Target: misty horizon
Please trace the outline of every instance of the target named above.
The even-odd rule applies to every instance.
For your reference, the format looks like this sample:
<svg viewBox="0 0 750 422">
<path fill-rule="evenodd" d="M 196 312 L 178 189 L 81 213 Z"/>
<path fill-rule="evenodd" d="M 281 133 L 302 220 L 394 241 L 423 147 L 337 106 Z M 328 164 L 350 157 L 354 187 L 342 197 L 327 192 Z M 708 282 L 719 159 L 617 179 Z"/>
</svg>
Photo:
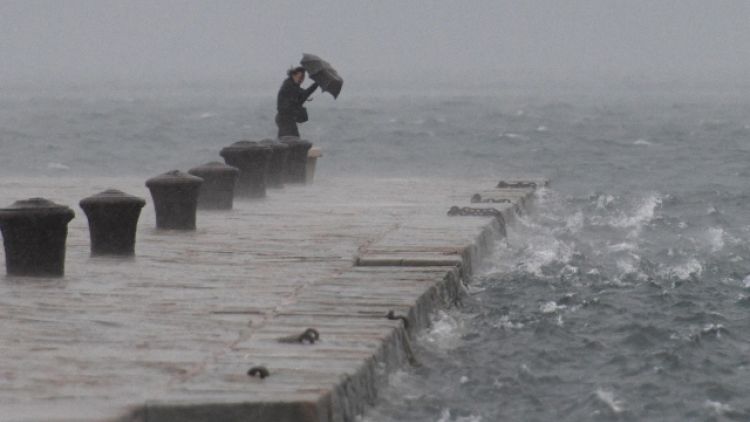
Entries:
<svg viewBox="0 0 750 422">
<path fill-rule="evenodd" d="M 193 1 L 131 2 L 75 0 L 63 3 L 44 0 L 23 2 L 0 1 L 0 79 L 6 85 L 87 85 L 107 83 L 138 85 L 213 82 L 238 83 L 275 89 L 286 69 L 298 62 L 304 51 L 322 56 L 338 68 L 350 88 L 391 83 L 474 87 L 484 85 L 555 83 L 562 84 L 657 84 L 746 85 L 750 71 L 750 4 L 739 1 L 703 2 L 691 1 L 633 2 L 595 1 L 551 2 L 476 1 L 469 4 L 441 1 L 424 4 L 395 2 L 359 3 L 330 0 L 313 4 L 289 1 L 271 3 L 230 1 L 213 4 Z"/>
</svg>

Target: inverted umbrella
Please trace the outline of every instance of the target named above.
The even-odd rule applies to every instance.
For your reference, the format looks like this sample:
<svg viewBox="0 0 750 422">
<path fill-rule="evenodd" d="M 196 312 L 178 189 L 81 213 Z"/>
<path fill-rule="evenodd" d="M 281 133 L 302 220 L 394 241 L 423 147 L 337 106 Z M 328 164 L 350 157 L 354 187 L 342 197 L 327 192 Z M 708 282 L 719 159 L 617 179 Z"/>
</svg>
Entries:
<svg viewBox="0 0 750 422">
<path fill-rule="evenodd" d="M 311 79 L 318 83 L 321 88 L 324 92 L 329 92 L 335 98 L 337 98 L 341 90 L 343 84 L 343 80 L 332 66 L 327 62 L 316 55 L 308 54 L 303 54 L 303 57 L 300 63 L 310 75 Z"/>
</svg>

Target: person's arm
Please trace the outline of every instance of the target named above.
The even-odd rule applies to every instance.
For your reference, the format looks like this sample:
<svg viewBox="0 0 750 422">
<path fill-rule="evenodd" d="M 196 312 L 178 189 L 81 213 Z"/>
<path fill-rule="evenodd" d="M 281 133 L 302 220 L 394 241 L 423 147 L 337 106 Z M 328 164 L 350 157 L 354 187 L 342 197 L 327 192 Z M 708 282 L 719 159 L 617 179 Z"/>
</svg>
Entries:
<svg viewBox="0 0 750 422">
<path fill-rule="evenodd" d="M 314 82 L 314 83 L 307 88 L 308 89 L 303 90 L 303 93 L 301 97 L 301 103 L 304 103 L 314 92 L 318 87 L 319 86 L 317 82 Z"/>
</svg>

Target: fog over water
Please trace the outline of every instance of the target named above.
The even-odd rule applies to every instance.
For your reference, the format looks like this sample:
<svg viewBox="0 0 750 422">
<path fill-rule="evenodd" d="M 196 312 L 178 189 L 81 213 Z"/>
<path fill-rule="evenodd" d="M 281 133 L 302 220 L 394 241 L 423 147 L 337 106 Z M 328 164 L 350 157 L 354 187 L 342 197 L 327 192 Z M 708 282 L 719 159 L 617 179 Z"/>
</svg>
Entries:
<svg viewBox="0 0 750 422">
<path fill-rule="evenodd" d="M 0 80 L 34 83 L 67 82 L 78 84 L 119 81 L 144 83 L 231 80 L 253 85 L 276 84 L 280 73 L 296 61 L 303 50 L 327 57 L 347 78 L 347 94 L 354 94 L 370 82 L 426 80 L 460 86 L 466 84 L 526 80 L 578 81 L 635 79 L 684 82 L 691 80 L 722 82 L 747 78 L 750 68 L 750 4 L 742 0 L 730 1 L 667 0 L 597 1 L 432 1 L 428 2 L 323 0 L 314 2 L 292 1 L 137 1 L 49 0 L 11 1 L 0 1 Z"/>
<path fill-rule="evenodd" d="M 275 95 L 286 70 L 308 51 L 333 62 L 346 81 L 339 100 L 316 92 L 301 133 L 324 150 L 315 183 L 352 174 L 391 177 L 464 178 L 530 174 L 550 176 L 554 184 L 540 196 L 538 211 L 519 220 L 470 285 L 463 307 L 436 314 L 434 326 L 414 340 L 421 366 L 399 370 L 363 419 L 368 422 L 425 421 L 445 422 L 634 420 L 750 420 L 750 340 L 750 212 L 750 3 L 745 1 L 376 1 L 259 2 L 137 1 L 0 1 L 0 175 L 152 175 L 217 159 L 220 148 L 242 138 L 274 137 Z"/>
<path fill-rule="evenodd" d="M 660 104 L 708 102 L 740 110 L 750 88 L 750 4 L 743 1 L 511 1 L 431 2 L 285 1 L 66 1 L 0 1 L 0 144 L 5 152 L 0 160 L 0 173 L 65 171 L 93 174 L 105 167 L 127 173 L 150 171 L 215 157 L 212 152 L 236 139 L 274 136 L 275 94 L 287 68 L 298 61 L 302 52 L 315 52 L 334 64 L 347 81 L 339 101 L 318 93 L 309 107 L 312 121 L 302 126 L 302 134 L 325 148 L 332 159 L 323 169 L 388 174 L 461 175 L 469 168 L 484 173 L 498 167 L 523 166 L 524 160 L 509 159 L 507 142 L 497 142 L 489 154 L 478 154 L 470 142 L 514 130 L 496 117 L 522 113 L 526 107 L 554 102 L 600 107 L 619 104 Z M 414 153 L 398 151 L 404 145 L 418 146 L 425 159 L 401 161 L 387 156 L 408 157 Z M 534 147 L 519 145 L 518 153 L 532 159 Z M 467 154 L 483 161 L 480 167 L 461 157 Z M 363 147 L 378 160 L 362 158 Z"/>
</svg>

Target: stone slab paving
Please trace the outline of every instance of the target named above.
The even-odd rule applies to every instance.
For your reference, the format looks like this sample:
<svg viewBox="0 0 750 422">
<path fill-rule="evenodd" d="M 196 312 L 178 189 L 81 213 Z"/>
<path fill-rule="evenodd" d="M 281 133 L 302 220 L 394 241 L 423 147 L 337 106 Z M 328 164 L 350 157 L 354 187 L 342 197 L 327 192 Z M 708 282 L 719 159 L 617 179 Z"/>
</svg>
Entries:
<svg viewBox="0 0 750 422">
<path fill-rule="evenodd" d="M 320 179 L 312 186 L 288 186 L 281 190 L 269 190 L 267 199 L 252 201 L 237 200 L 233 211 L 199 212 L 196 232 L 156 231 L 153 205 L 142 179 L 102 178 L 21 178 L 0 180 L 0 206 L 38 195 L 75 208 L 76 217 L 69 225 L 66 276 L 61 279 L 35 279 L 4 276 L 0 286 L 0 420 L 16 422 L 43 421 L 352 421 L 377 394 L 377 387 L 389 370 L 414 360 L 409 347 L 410 333 L 428 325 L 431 311 L 452 302 L 460 292 L 462 278 L 485 254 L 502 227 L 492 217 L 447 217 L 446 212 L 451 205 L 470 206 L 470 196 L 481 191 L 513 199 L 511 206 L 500 207 L 508 220 L 534 189 L 493 189 L 498 180 L 372 179 Z M 77 204 L 80 199 L 108 188 L 120 189 L 148 199 L 140 220 L 134 259 L 90 258 L 87 220 Z M 310 327 L 319 331 L 320 341 L 311 345 L 287 341 Z M 247 376 L 247 369 L 257 364 L 267 367 L 271 375 L 264 379 Z M 407 321 L 385 318 L 390 310 Z"/>
</svg>

